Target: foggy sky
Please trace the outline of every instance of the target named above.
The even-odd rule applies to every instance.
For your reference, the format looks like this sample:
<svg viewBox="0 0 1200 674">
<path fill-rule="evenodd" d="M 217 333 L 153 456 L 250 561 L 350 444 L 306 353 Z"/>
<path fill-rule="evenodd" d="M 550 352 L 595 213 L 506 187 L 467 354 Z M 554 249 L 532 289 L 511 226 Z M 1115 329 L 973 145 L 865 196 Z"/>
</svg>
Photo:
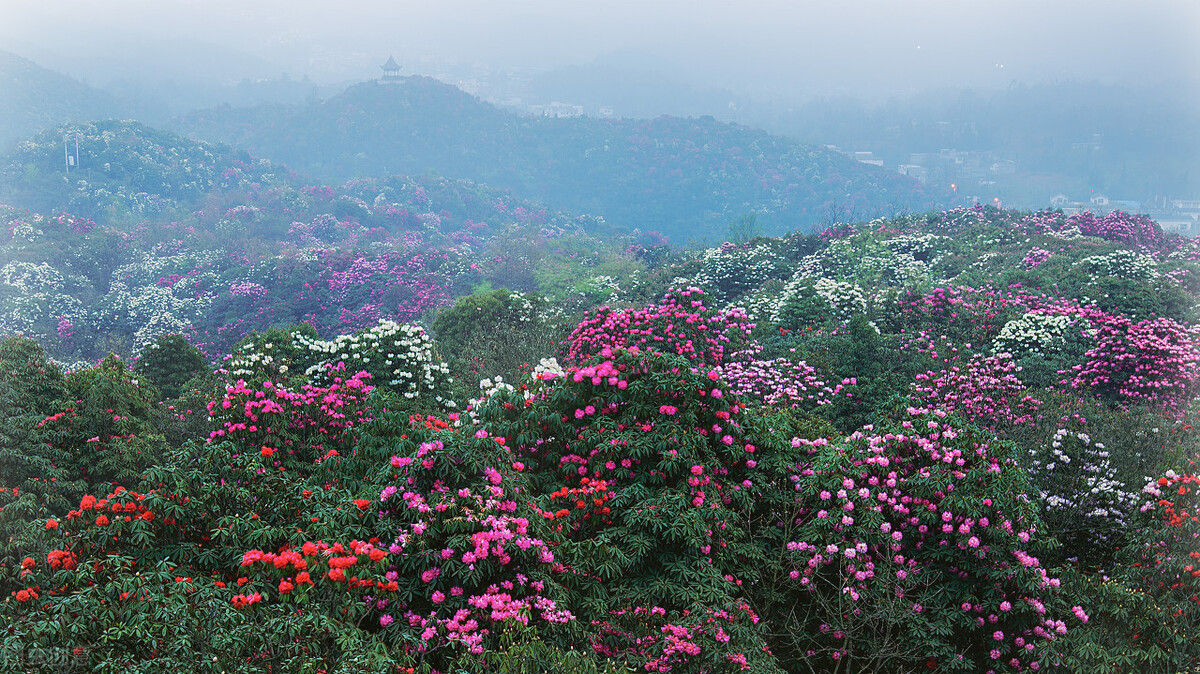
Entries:
<svg viewBox="0 0 1200 674">
<path fill-rule="evenodd" d="M 1200 77 L 1200 2 L 1193 0 L 834 0 L 815 2 L 796 0 L 588 0 L 461 0 L 366 2 L 359 0 L 4 0 L 0 13 L 0 47 L 100 87 L 121 77 L 232 82 L 287 74 L 327 84 L 378 77 L 378 65 L 392 53 L 408 73 L 428 73 L 456 64 L 496 68 L 545 69 L 592 63 L 657 72 L 696 86 L 788 101 L 841 94 L 873 98 L 950 86 L 993 88 L 1011 84 L 1090 79 L 1115 84 L 1195 83 Z"/>
</svg>

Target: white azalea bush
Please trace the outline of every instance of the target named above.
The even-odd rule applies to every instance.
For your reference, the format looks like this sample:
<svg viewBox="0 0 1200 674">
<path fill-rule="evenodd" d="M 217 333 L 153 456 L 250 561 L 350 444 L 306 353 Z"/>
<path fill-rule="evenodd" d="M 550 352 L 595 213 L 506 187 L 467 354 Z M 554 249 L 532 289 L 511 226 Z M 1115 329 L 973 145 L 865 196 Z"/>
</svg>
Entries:
<svg viewBox="0 0 1200 674">
<path fill-rule="evenodd" d="M 250 335 L 234 348 L 224 368 L 229 380 L 271 379 L 290 387 L 305 383 L 321 386 L 333 384 L 332 378 L 366 372 L 371 375 L 370 383 L 381 393 L 389 393 L 407 401 L 420 401 L 434 407 L 451 410 L 457 407 L 448 394 L 452 382 L 448 366 L 439 358 L 430 335 L 419 325 L 380 320 L 377 325 L 353 334 L 339 335 L 329 340 L 321 339 L 311 326 L 303 325 L 288 330 L 274 329 Z"/>
<path fill-rule="evenodd" d="M 53 333 L 53 323 L 63 316 L 79 317 L 80 313 L 80 302 L 64 291 L 67 285 L 81 285 L 87 282 L 77 277 L 67 278 L 56 268 L 46 263 L 35 263 L 12 261 L 0 267 L 0 336 L 19 334 L 41 337 L 46 337 Z"/>
<path fill-rule="evenodd" d="M 895 237 L 882 240 L 882 244 L 887 248 L 898 255 L 907 255 L 917 260 L 933 265 L 937 263 L 955 240 L 950 237 L 923 233 Z"/>
<path fill-rule="evenodd" d="M 65 319 L 70 323 L 79 324 L 83 322 L 84 312 L 80 301 L 69 295 L 57 292 L 24 292 L 11 286 L 0 285 L 0 338 L 21 334 L 41 340 L 50 340 L 56 331 L 54 327 Z"/>
<path fill-rule="evenodd" d="M 133 356 L 140 356 L 144 350 L 153 345 L 159 338 L 174 334 L 186 334 L 192 327 L 190 323 L 177 317 L 170 313 L 164 313 L 154 316 L 136 331 L 133 338 Z"/>
<path fill-rule="evenodd" d="M 1106 550 L 1111 550 L 1122 529 L 1128 525 L 1140 502 L 1138 492 L 1120 479 L 1108 447 L 1081 430 L 1058 428 L 1048 441 L 1029 450 L 1025 467 L 1037 489 L 1044 516 L 1054 535 L 1067 546 L 1068 555 L 1085 564 L 1094 564 L 1101 560 L 1095 556 Z"/>
<path fill-rule="evenodd" d="M 1089 327 L 1087 323 L 1076 316 L 1032 311 L 1008 321 L 992 341 L 991 352 L 996 355 L 1007 354 L 1012 357 L 1020 369 L 1022 379 L 1029 385 L 1044 387 L 1057 385 L 1090 347 Z"/>
<path fill-rule="evenodd" d="M 278 381 L 303 374 L 306 368 L 316 362 L 308 343 L 318 341 L 316 330 L 304 325 L 304 330 L 296 329 L 289 331 L 276 329 L 252 333 L 235 346 L 227 357 L 224 369 L 231 382 L 241 379 L 249 380 L 263 378 Z"/>
<path fill-rule="evenodd" d="M 515 386 L 504 381 L 502 376 L 497 375 L 493 378 L 486 378 L 481 380 L 479 385 L 481 394 L 480 398 L 480 402 L 486 401 L 494 395 L 498 393 L 515 391 Z"/>
<path fill-rule="evenodd" d="M 33 263 L 14 261 L 6 264 L 0 268 L 0 283 L 29 292 L 59 291 L 63 289 L 65 281 L 61 271 L 46 263 Z"/>
<path fill-rule="evenodd" d="M 619 280 L 610 275 L 594 275 L 580 281 L 576 288 L 581 300 L 594 304 L 614 301 L 619 297 L 623 289 Z M 521 295 L 514 291 L 513 295 Z"/>
<path fill-rule="evenodd" d="M 843 323 L 858 315 L 867 313 L 868 306 L 866 294 L 861 287 L 854 283 L 821 277 L 800 277 L 787 282 L 768 312 L 764 312 L 771 322 L 784 328 L 793 329 L 817 325 L 831 321 Z"/>
<path fill-rule="evenodd" d="M 213 251 L 197 251 L 169 256 L 157 256 L 147 253 L 138 254 L 134 259 L 114 270 L 108 292 L 97 302 L 90 307 L 87 321 L 95 332 L 120 334 L 132 339 L 134 349 L 140 349 L 160 336 L 184 331 L 193 326 L 202 324 L 211 313 L 218 295 L 211 290 L 217 277 L 210 267 L 219 260 Z"/>
<path fill-rule="evenodd" d="M 534 367 L 531 376 L 535 383 L 542 382 L 549 382 L 566 376 L 566 371 L 558 362 L 556 358 L 551 357 L 549 358 L 542 358 Z"/>
<path fill-rule="evenodd" d="M 820 259 L 820 267 L 825 275 L 862 284 L 869 283 L 902 288 L 927 284 L 932 280 L 931 263 L 940 259 L 940 255 L 933 254 L 925 246 L 932 245 L 932 241 L 918 237 L 904 237 L 883 240 L 865 235 L 858 235 L 853 237 L 834 241 L 823 251 L 817 254 Z M 812 267 L 811 261 L 805 266 Z"/>
<path fill-rule="evenodd" d="M 1094 277 L 1112 277 L 1130 280 L 1143 281 L 1152 281 L 1160 276 L 1154 259 L 1146 255 L 1128 250 L 1119 250 L 1108 254 L 1092 256 L 1082 259 L 1078 264 L 1079 270 Z"/>
<path fill-rule="evenodd" d="M 771 281 L 736 302 L 727 303 L 723 308 L 724 313 L 728 313 L 736 309 L 744 312 L 748 319 L 761 326 L 774 322 L 774 317 L 778 312 L 782 301 L 781 292 L 784 284 L 778 281 Z"/>
<path fill-rule="evenodd" d="M 1066 344 L 1066 340 L 1074 320 L 1071 316 L 1029 312 L 1019 317 L 1008 321 L 993 340 L 992 349 L 993 354 L 1007 353 L 1016 358 L 1032 354 L 1051 355 L 1062 351 Z"/>
<path fill-rule="evenodd" d="M 434 341 L 422 326 L 411 324 L 403 324 L 381 319 L 377 325 L 351 335 L 340 335 L 331 340 L 321 340 L 295 332 L 295 343 L 308 350 L 315 362 L 306 368 L 305 375 L 321 383 L 330 366 L 344 363 L 348 372 L 366 371 L 372 375 L 372 384 L 409 400 L 420 398 L 428 400 L 441 407 L 452 408 L 457 405 L 447 396 L 453 382 L 450 376 L 449 366 L 439 358 L 434 348 Z"/>
<path fill-rule="evenodd" d="M 96 332 L 137 333 L 144 330 L 159 317 L 168 314 L 185 323 L 200 323 L 212 307 L 215 296 L 210 293 L 189 294 L 187 289 L 156 285 L 131 285 L 122 280 L 113 282 L 107 295 L 91 309 L 89 321 Z"/>
<path fill-rule="evenodd" d="M 700 271 L 693 277 L 687 280 L 687 285 L 702 288 L 718 302 L 730 302 L 747 294 L 772 278 L 786 278 L 791 271 L 785 260 L 773 246 L 766 243 L 740 246 L 727 243 L 720 247 L 705 250 L 700 259 L 702 265 Z"/>
</svg>

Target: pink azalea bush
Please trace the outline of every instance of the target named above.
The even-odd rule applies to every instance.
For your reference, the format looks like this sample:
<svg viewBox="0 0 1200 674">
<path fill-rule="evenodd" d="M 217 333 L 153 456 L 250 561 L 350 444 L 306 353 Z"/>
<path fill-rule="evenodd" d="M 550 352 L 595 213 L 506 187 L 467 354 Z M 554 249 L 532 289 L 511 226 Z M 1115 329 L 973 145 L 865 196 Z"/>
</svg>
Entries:
<svg viewBox="0 0 1200 674">
<path fill-rule="evenodd" d="M 931 371 L 918 376 L 912 390 L 925 406 L 948 412 L 956 412 L 965 419 L 991 429 L 1031 423 L 1042 402 L 1027 394 L 1027 388 L 1017 375 L 1018 368 L 1012 357 L 1003 354 L 990 356 L 977 355 L 961 366 L 955 365 L 937 372 Z"/>
<path fill-rule="evenodd" d="M 754 327 L 741 309 L 725 311 L 715 309 L 703 291 L 697 288 L 670 289 L 658 304 L 644 309 L 615 310 L 609 307 L 602 307 L 585 317 L 568 338 L 567 356 L 569 361 L 580 362 L 605 348 L 636 347 L 684 356 L 696 363 L 719 365 L 748 338 Z"/>
<path fill-rule="evenodd" d="M 894 421 L 880 428 L 867 427 L 841 440 L 795 438 L 791 443 L 806 453 L 790 478 L 796 509 L 786 528 L 786 559 L 793 563 L 789 574 L 799 607 L 793 630 L 803 636 L 801 649 L 832 667 L 841 662 L 861 666 L 871 662 L 877 648 L 893 649 L 890 660 L 955 671 L 989 672 L 1037 669 L 1051 664 L 1054 640 L 1079 622 L 1065 608 L 1058 582 L 1037 559 L 1046 543 L 1035 505 L 1026 497 L 1030 486 L 1014 459 L 1014 447 L 974 428 L 957 426 L 942 411 L 910 407 Z M 954 634 L 946 640 L 932 635 Z"/>
<path fill-rule="evenodd" d="M 841 392 L 842 385 L 832 388 L 819 378 L 817 370 L 803 361 L 794 361 L 783 357 L 772 360 L 736 360 L 725 364 L 720 371 L 723 379 L 728 383 L 730 392 L 742 399 L 755 401 L 771 407 L 792 407 L 811 408 L 829 403 L 831 397 Z"/>
<path fill-rule="evenodd" d="M 546 524 L 522 493 L 525 485 L 511 450 L 502 441 L 483 432 L 458 431 L 438 419 L 405 418 L 392 414 L 375 421 L 375 429 L 394 428 L 395 436 L 374 436 L 362 450 L 358 465 L 392 453 L 378 468 L 376 497 L 355 502 L 365 515 L 395 533 L 391 538 L 332 545 L 314 540 L 273 554 L 255 550 L 246 553 L 242 565 L 270 575 L 278 590 L 267 601 L 277 601 L 294 592 L 304 591 L 299 573 L 319 593 L 333 593 L 382 630 L 408 634 L 403 651 L 426 661 L 444 663 L 496 649 L 504 632 L 535 624 L 549 630 L 576 620 L 564 604 L 556 576 L 561 573 Z"/>
<path fill-rule="evenodd" d="M 240 379 L 225 389 L 220 399 L 211 401 L 207 406 L 208 415 L 217 427 L 209 433 L 209 442 L 233 440 L 245 451 L 262 454 L 277 469 L 307 465 L 335 456 L 353 446 L 354 440 L 349 431 L 357 424 L 370 420 L 365 398 L 373 389 L 369 374 L 362 372 L 346 377 L 344 365 L 329 366 L 329 386 L 302 385 L 294 390 L 285 385 L 266 380 L 255 386 Z"/>
<path fill-rule="evenodd" d="M 1126 405 L 1138 403 L 1161 408 L 1170 413 L 1180 413 L 1200 388 L 1200 348 L 1191 334 L 1182 326 L 1167 317 L 1137 321 L 1124 316 L 1106 316 L 1095 324 L 1094 345 L 1085 355 L 1086 362 L 1077 365 L 1066 382 L 1073 388 L 1089 388 L 1104 397 Z"/>
</svg>

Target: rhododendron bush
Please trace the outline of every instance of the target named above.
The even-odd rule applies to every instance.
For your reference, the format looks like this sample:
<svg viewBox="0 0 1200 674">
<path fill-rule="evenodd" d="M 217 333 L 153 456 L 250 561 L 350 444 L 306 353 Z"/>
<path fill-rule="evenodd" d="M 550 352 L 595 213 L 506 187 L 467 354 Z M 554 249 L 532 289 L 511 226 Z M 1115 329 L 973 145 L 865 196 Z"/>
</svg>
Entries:
<svg viewBox="0 0 1200 674">
<path fill-rule="evenodd" d="M 627 350 L 603 349 L 598 357 L 573 368 L 526 402 L 516 395 L 496 396 L 482 414 L 483 426 L 510 441 L 546 521 L 564 543 L 561 581 L 578 601 L 580 617 L 593 625 L 610 625 L 612 606 L 626 606 L 650 632 L 614 632 L 618 644 L 596 649 L 600 654 L 623 653 L 651 671 L 683 662 L 737 670 L 745 659 L 764 667 L 771 663 L 758 630 L 733 628 L 734 619 L 724 628 L 736 641 L 714 642 L 713 626 L 703 630 L 691 624 L 703 612 L 718 610 L 738 615 L 737 604 L 745 602 L 741 577 L 746 560 L 734 551 L 747 544 L 736 524 L 736 515 L 762 496 L 759 461 L 764 460 L 738 420 L 745 409 L 722 389 L 725 385 L 714 368 L 694 368 L 690 359 L 634 348 Z M 692 634 L 687 648 L 668 647 L 665 634 L 675 629 Z M 683 623 L 653 619 L 665 609 Z M 723 656 L 733 651 L 743 656 L 737 663 Z M 672 581 L 680 577 L 690 578 L 686 588 Z"/>
<path fill-rule="evenodd" d="M 1111 316 L 1095 327 L 1095 345 L 1085 353 L 1086 362 L 1076 366 L 1070 384 L 1075 387 L 1089 387 L 1101 394 L 1125 403 L 1142 403 L 1163 407 L 1175 413 L 1192 401 L 1200 384 L 1200 351 L 1193 336 L 1180 325 L 1167 318 L 1137 321 L 1121 316 Z"/>
<path fill-rule="evenodd" d="M 889 650 L 890 661 L 914 668 L 926 662 L 951 671 L 990 671 L 1041 666 L 1054 649 L 1051 641 L 1079 622 L 1066 609 L 1058 581 L 1040 564 L 1036 553 L 1048 545 L 1025 477 L 1015 461 L 1014 447 L 970 426 L 962 426 L 942 411 L 910 407 L 895 420 L 879 428 L 869 426 L 839 441 L 794 439 L 793 444 L 807 451 L 790 480 L 797 495 L 786 543 L 789 577 L 807 614 L 797 611 L 796 647 L 834 667 L 840 661 L 850 661 L 852 668 L 880 666 L 878 649 Z M 893 640 L 879 643 L 874 635 L 890 633 Z M 946 639 L 929 639 L 929 633 L 957 635 Z"/>
<path fill-rule="evenodd" d="M 748 337 L 754 326 L 742 311 L 736 309 L 726 312 L 713 307 L 710 300 L 700 288 L 670 289 L 658 304 L 642 309 L 618 310 L 603 306 L 584 319 L 569 337 L 568 356 L 574 360 L 584 359 L 606 347 L 638 346 L 687 357 L 697 362 L 719 365 L 729 353 Z"/>
</svg>

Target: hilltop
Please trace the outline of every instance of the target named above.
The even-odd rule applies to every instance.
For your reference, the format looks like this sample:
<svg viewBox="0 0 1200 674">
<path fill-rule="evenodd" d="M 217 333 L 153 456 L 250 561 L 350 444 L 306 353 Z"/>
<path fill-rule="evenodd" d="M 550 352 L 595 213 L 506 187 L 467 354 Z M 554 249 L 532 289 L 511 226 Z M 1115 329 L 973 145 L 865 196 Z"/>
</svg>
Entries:
<svg viewBox="0 0 1200 674">
<path fill-rule="evenodd" d="M 662 231 L 675 242 L 723 239 L 730 221 L 753 212 L 765 233 L 806 229 L 846 217 L 929 209 L 949 199 L 910 179 L 856 162 L 845 156 L 757 130 L 711 119 L 663 117 L 651 120 L 531 117 L 500 109 L 447 84 L 426 77 L 409 77 L 399 84 L 361 83 L 330 99 L 303 105 L 267 105 L 250 108 L 221 107 L 192 113 L 176 122 L 175 129 L 197 138 L 224 142 L 332 181 L 392 173 L 419 174 L 426 171 L 486 183 L 574 211 L 598 214 L 615 224 Z"/>
<path fill-rule="evenodd" d="M 260 162 L 245 152 L 234 150 L 224 145 L 193 141 L 132 121 L 107 120 L 63 125 L 42 132 L 19 144 L 13 151 L 0 157 L 0 201 L 37 211 L 69 211 L 76 215 L 108 222 L 144 217 L 198 204 L 204 196 L 216 190 L 232 188 L 244 177 L 258 183 L 269 182 L 276 171 L 269 162 Z M 68 173 L 64 172 L 63 138 L 69 136 L 68 152 L 75 162 Z"/>
</svg>

